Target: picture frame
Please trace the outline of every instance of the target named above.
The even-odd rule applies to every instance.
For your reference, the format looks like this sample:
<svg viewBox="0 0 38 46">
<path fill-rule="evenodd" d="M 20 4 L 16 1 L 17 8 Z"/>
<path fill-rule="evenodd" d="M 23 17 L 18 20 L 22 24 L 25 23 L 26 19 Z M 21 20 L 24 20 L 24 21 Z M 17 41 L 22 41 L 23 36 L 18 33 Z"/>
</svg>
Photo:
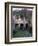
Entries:
<svg viewBox="0 0 38 46">
<path fill-rule="evenodd" d="M 20 43 L 26 43 L 33 42 L 37 42 L 37 4 L 26 3 L 12 2 L 5 2 L 5 44 L 9 44 Z M 29 16 L 28 17 L 28 15 L 29 15 Z"/>
</svg>

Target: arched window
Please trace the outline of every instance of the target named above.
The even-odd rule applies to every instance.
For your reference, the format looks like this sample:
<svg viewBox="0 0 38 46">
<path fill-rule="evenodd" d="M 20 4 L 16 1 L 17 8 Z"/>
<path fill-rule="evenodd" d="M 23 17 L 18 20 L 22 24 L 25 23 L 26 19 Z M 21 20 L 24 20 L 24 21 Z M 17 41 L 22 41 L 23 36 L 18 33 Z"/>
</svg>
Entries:
<svg viewBox="0 0 38 46">
<path fill-rule="evenodd" d="M 26 30 L 28 27 L 28 23 L 26 23 Z"/>
<path fill-rule="evenodd" d="M 20 24 L 20 29 L 23 29 L 24 25 L 25 24 Z"/>
</svg>

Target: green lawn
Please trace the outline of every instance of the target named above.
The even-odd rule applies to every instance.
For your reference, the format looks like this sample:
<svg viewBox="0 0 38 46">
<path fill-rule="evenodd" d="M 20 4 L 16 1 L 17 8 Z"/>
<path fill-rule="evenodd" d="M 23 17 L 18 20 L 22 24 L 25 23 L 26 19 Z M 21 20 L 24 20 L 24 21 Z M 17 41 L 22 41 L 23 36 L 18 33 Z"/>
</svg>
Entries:
<svg viewBox="0 0 38 46">
<path fill-rule="evenodd" d="M 13 35 L 13 37 L 31 37 L 32 35 L 27 31 L 23 31 L 19 30 L 21 31 L 16 31 Z"/>
</svg>

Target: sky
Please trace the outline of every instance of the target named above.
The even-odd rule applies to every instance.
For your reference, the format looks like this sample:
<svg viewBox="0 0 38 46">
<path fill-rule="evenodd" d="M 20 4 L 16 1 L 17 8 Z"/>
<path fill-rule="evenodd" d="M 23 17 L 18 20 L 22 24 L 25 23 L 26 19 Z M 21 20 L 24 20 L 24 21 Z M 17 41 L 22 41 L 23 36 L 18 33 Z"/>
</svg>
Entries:
<svg viewBox="0 0 38 46">
<path fill-rule="evenodd" d="M 12 8 L 13 11 L 20 10 L 24 9 L 22 8 Z M 28 9 L 26 10 L 32 11 L 33 9 L 26 8 Z"/>
</svg>

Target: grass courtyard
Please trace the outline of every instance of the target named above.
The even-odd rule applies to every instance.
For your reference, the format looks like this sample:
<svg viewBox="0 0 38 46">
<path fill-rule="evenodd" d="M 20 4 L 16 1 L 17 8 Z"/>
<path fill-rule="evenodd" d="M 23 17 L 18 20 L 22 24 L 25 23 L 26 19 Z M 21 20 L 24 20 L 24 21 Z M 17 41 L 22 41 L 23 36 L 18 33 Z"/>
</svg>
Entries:
<svg viewBox="0 0 38 46">
<path fill-rule="evenodd" d="M 13 32 L 13 37 L 31 37 L 32 35 L 33 34 L 29 33 L 30 32 L 26 30 L 24 31 L 21 30 Z"/>
</svg>

